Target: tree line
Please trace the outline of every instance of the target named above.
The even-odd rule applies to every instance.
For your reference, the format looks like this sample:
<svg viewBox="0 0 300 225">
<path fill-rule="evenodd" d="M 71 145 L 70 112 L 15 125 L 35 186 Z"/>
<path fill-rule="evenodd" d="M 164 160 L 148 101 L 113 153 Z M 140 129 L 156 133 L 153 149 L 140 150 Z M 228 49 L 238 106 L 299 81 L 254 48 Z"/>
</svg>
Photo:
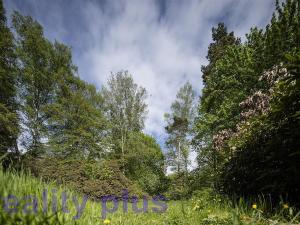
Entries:
<svg viewBox="0 0 300 225">
<path fill-rule="evenodd" d="M 0 151 L 2 155 L 8 153 L 32 159 L 47 158 L 65 159 L 94 162 L 90 165 L 110 160 L 118 163 L 120 172 L 140 185 L 146 192 L 153 192 L 157 191 L 164 176 L 164 155 L 153 137 L 142 132 L 147 112 L 147 93 L 146 89 L 137 85 L 128 71 L 121 71 L 111 74 L 106 84 L 99 91 L 95 86 L 80 79 L 77 68 L 72 61 L 72 53 L 69 47 L 57 41 L 51 42 L 44 35 L 42 26 L 30 16 L 24 16 L 17 12 L 12 13 L 12 29 L 8 28 L 2 0 L 0 3 L 1 54 L 0 89 L 0 136 L 1 142 Z"/>
<path fill-rule="evenodd" d="M 12 29 L 8 28 L 2 1 L 0 1 L 1 56 L 0 79 L 0 154 L 12 153 L 33 159 L 46 158 L 50 160 L 36 163 L 38 165 L 46 164 L 49 171 L 69 169 L 69 177 L 88 172 L 84 185 L 96 186 L 89 183 L 96 179 L 99 185 L 103 185 L 100 181 L 113 177 L 121 183 L 107 184 L 109 188 L 121 190 L 123 183 L 133 181 L 147 193 L 165 193 L 172 199 L 189 198 L 195 191 L 208 187 L 229 196 L 248 197 L 267 195 L 276 202 L 283 198 L 290 202 L 299 203 L 300 169 L 299 140 L 300 98 L 299 94 L 300 32 L 300 0 L 288 0 L 283 3 L 276 2 L 276 9 L 270 22 L 265 29 L 251 28 L 243 42 L 222 23 L 212 28 L 212 42 L 209 46 L 207 56 L 208 64 L 201 67 L 203 86 L 199 99 L 190 83 L 183 84 L 165 117 L 167 135 L 164 154 L 154 138 L 142 132 L 147 113 L 146 99 L 148 95 L 146 89 L 137 85 L 128 71 L 120 71 L 112 74 L 100 90 L 79 78 L 77 67 L 73 64 L 71 49 L 58 41 L 51 42 L 44 36 L 42 26 L 30 17 L 14 12 L 12 16 Z M 190 151 L 197 152 L 197 167 L 191 170 Z M 57 164 L 56 159 L 69 160 L 64 164 Z M 174 172 L 166 177 L 166 170 Z M 73 165 L 77 174 L 68 166 Z M 102 165 L 101 170 L 95 165 Z M 56 174 L 55 179 L 61 177 Z M 77 178 L 71 182 L 76 183 Z"/>
</svg>

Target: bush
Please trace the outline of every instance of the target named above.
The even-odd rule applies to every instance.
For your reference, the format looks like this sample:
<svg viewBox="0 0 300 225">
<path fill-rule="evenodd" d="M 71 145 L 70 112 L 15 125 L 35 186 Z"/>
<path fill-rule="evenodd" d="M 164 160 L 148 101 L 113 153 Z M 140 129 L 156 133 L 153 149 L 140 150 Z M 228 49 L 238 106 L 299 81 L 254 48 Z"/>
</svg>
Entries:
<svg viewBox="0 0 300 225">
<path fill-rule="evenodd" d="M 55 181 L 59 185 L 65 185 L 77 191 L 85 194 L 92 199 L 99 199 L 103 196 L 108 195 L 113 195 L 120 198 L 126 189 L 130 196 L 137 195 L 135 196 L 140 196 L 144 194 L 139 188 L 128 179 L 124 175 L 120 170 L 117 161 L 93 162 L 82 160 L 68 160 L 53 158 L 40 158 L 38 159 L 28 159 L 24 160 L 23 164 L 25 168 L 29 169 L 34 176 L 39 177 L 46 181 Z"/>
<path fill-rule="evenodd" d="M 185 177 L 184 173 L 176 173 L 168 176 L 168 189 L 165 194 L 168 200 L 174 200 L 187 199 L 189 196 L 189 182 L 188 177 Z"/>
</svg>

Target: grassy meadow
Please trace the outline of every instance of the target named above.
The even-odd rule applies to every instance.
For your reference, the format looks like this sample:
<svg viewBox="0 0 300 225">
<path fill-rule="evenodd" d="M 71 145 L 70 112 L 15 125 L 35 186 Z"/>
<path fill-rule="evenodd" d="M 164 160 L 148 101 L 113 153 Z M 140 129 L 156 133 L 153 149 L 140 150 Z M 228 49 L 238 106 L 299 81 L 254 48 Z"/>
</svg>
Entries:
<svg viewBox="0 0 300 225">
<path fill-rule="evenodd" d="M 1 169 L 0 174 L 1 185 L 0 190 L 2 203 L 0 217 L 0 224 L 82 224 L 86 225 L 91 224 L 122 224 L 141 225 L 180 224 L 184 225 L 209 224 L 299 224 L 299 215 L 291 207 L 286 204 L 279 206 L 276 214 L 268 215 L 264 201 L 257 202 L 249 205 L 241 200 L 234 206 L 229 202 L 216 195 L 212 198 L 208 196 L 208 192 L 204 191 L 200 192 L 190 200 L 184 201 L 171 201 L 167 202 L 168 209 L 163 213 L 152 212 L 153 204 L 149 200 L 148 213 L 133 213 L 131 203 L 128 203 L 128 213 L 124 213 L 122 207 L 122 202 L 119 202 L 118 210 L 112 214 L 108 212 L 105 219 L 101 217 L 101 202 L 88 200 L 82 214 L 79 219 L 74 220 L 73 218 L 77 213 L 75 206 L 69 198 L 67 202 L 69 213 L 62 213 L 61 195 L 64 191 L 69 196 L 77 196 L 80 205 L 82 202 L 82 195 L 62 186 L 58 187 L 53 183 L 46 183 L 23 173 L 19 174 L 9 171 L 5 172 Z M 9 212 L 5 209 L 4 200 L 9 194 L 14 195 L 19 199 L 21 199 L 28 195 L 37 196 L 37 212 L 35 213 L 33 209 L 33 204 L 25 206 L 33 200 L 21 200 L 17 208 L 17 212 L 13 211 Z M 43 213 L 42 196 L 44 189 L 48 189 L 48 208 L 47 213 Z M 57 213 L 52 213 L 52 194 L 50 190 L 57 189 L 56 193 L 58 205 Z M 7 206 L 11 210 L 15 207 L 11 198 Z M 107 205 L 107 209 L 112 209 L 112 203 Z M 142 200 L 139 200 L 139 207 L 140 209 Z M 29 211 L 24 212 L 25 209 Z"/>
</svg>

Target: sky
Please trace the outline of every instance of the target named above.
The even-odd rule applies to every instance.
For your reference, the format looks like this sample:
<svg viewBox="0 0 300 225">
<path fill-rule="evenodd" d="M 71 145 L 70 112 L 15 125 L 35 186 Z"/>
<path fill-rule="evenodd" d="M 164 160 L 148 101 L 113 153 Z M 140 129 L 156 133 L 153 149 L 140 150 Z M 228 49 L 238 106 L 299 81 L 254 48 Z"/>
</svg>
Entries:
<svg viewBox="0 0 300 225">
<path fill-rule="evenodd" d="M 30 15 L 44 27 L 45 36 L 52 41 L 57 40 L 71 47 L 73 55 L 73 63 L 78 66 L 79 76 L 84 80 L 94 84 L 99 90 L 111 74 L 123 70 L 128 70 L 132 75 L 136 83 L 146 88 L 149 95 L 147 100 L 148 106 L 148 117 L 145 123 L 145 133 L 153 135 L 162 147 L 166 138 L 164 116 L 165 112 L 169 112 L 171 103 L 175 100 L 176 94 L 180 87 L 189 81 L 199 96 L 202 88 L 201 71 L 201 65 L 207 64 L 206 58 L 208 45 L 211 41 L 211 28 L 220 22 L 224 22 L 227 26 L 229 31 L 234 31 L 236 35 L 245 40 L 245 34 L 254 26 L 264 28 L 270 20 L 275 7 L 275 0 L 140 0 L 3 0 L 9 17 L 14 9 L 25 15 Z M 195 159 L 195 153 L 191 153 L 191 159 Z"/>
</svg>

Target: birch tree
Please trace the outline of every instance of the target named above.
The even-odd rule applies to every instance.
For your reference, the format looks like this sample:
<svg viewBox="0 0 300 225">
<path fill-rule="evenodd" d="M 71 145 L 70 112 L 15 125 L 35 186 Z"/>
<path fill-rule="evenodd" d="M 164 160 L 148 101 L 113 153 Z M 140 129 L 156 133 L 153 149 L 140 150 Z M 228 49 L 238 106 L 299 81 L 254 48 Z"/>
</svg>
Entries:
<svg viewBox="0 0 300 225">
<path fill-rule="evenodd" d="M 129 132 L 138 132 L 142 130 L 144 126 L 144 122 L 146 117 L 147 111 L 147 105 L 145 102 L 147 95 L 146 89 L 137 85 L 134 81 L 131 75 L 126 71 L 120 71 L 115 74 L 111 74 L 106 87 L 103 87 L 102 92 L 106 114 L 108 118 L 112 125 L 112 135 L 114 138 L 116 147 L 115 156 L 124 160 L 125 150 L 125 143 L 128 136 Z"/>
</svg>

